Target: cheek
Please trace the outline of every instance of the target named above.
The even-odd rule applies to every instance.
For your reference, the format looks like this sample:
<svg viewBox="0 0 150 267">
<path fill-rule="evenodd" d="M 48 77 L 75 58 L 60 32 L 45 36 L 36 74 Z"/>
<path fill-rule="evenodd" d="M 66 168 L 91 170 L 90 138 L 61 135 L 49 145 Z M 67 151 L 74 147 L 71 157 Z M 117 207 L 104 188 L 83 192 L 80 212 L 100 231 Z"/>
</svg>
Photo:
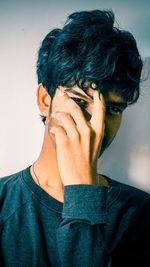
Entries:
<svg viewBox="0 0 150 267">
<path fill-rule="evenodd" d="M 117 116 L 113 116 L 109 117 L 111 116 L 106 116 L 105 125 L 105 136 L 109 143 L 113 140 L 119 129 L 121 123 L 122 117 L 121 115 Z"/>
</svg>

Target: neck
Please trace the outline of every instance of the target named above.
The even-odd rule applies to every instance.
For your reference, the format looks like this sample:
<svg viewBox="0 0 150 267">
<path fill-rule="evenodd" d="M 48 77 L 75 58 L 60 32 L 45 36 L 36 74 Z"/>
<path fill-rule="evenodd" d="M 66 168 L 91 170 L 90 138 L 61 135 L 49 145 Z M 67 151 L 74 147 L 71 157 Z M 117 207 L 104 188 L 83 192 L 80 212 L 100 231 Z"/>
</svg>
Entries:
<svg viewBox="0 0 150 267">
<path fill-rule="evenodd" d="M 59 192 L 61 196 L 63 192 L 63 185 L 61 179 L 57 162 L 57 158 L 55 144 L 53 139 L 49 136 L 47 126 L 45 126 L 45 132 L 44 139 L 41 151 L 38 158 L 37 159 L 34 164 L 34 169 L 35 173 L 34 175 L 33 168 L 31 168 L 31 174 L 36 183 L 38 183 L 37 180 L 36 176 L 37 176 L 39 181 L 39 185 L 46 191 L 48 192 L 53 190 L 58 192 Z"/>
<path fill-rule="evenodd" d="M 62 202 L 64 198 L 63 193 L 63 185 L 59 171 L 57 160 L 57 157 L 55 143 L 53 137 L 50 136 L 48 132 L 48 128 L 46 124 L 45 129 L 44 140 L 40 154 L 34 164 L 34 172 L 32 166 L 30 170 L 32 176 L 36 183 L 39 183 L 40 187 L 42 188 L 49 194 L 58 200 Z M 98 183 L 103 186 L 109 186 L 109 185 L 105 177 L 99 175 L 99 179 Z M 38 176 L 38 181 L 37 179 Z"/>
</svg>

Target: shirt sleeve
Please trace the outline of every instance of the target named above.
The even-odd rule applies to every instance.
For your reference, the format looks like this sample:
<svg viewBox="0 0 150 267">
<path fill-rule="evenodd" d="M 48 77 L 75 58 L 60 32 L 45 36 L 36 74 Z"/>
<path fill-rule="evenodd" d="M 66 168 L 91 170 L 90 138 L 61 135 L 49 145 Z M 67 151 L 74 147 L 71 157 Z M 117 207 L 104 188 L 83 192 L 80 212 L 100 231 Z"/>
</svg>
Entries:
<svg viewBox="0 0 150 267">
<path fill-rule="evenodd" d="M 109 252 L 106 247 L 104 233 L 104 228 L 107 223 L 107 213 L 106 200 L 107 192 L 108 188 L 103 186 L 95 185 L 70 185 L 64 187 L 64 202 L 62 216 L 62 221 L 58 229 L 57 235 L 57 239 L 58 249 L 61 265 L 63 267 L 110 267 L 112 266 Z"/>
</svg>

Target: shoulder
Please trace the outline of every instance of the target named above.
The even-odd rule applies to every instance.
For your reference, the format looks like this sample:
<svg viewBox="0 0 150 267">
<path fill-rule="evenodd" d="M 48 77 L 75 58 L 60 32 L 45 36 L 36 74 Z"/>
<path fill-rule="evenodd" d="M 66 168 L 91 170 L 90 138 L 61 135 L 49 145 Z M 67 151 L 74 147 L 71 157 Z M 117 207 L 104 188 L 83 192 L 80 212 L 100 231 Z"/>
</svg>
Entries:
<svg viewBox="0 0 150 267">
<path fill-rule="evenodd" d="M 22 178 L 22 172 L 25 170 L 22 170 L 18 172 L 4 177 L 0 177 L 0 221 L 1 223 L 5 221 L 9 217 L 18 209 L 28 202 L 31 197 L 30 191 L 25 187 Z"/>
<path fill-rule="evenodd" d="M 20 171 L 18 172 L 4 177 L 0 177 L 0 198 L 1 200 L 5 197 L 13 192 L 15 197 L 16 190 L 20 190 L 21 184 L 22 175 L 22 171 Z"/>
<path fill-rule="evenodd" d="M 21 175 L 21 171 L 19 172 L 18 172 L 14 174 L 8 175 L 10 176 L 0 177 L 0 197 L 1 203 L 3 199 L 7 196 L 13 192 L 14 192 L 14 196 L 15 195 L 16 189 L 19 188 Z M 15 188 L 15 192 L 14 190 Z"/>
<path fill-rule="evenodd" d="M 107 177 L 110 185 L 109 196 L 109 201 L 110 205 L 115 211 L 117 208 L 120 213 L 121 214 L 125 214 L 131 218 L 133 216 L 134 220 L 136 218 L 140 218 L 140 216 L 141 216 L 146 219 L 149 223 L 150 225 L 150 194 L 142 190 L 127 184 L 122 183 Z"/>
<path fill-rule="evenodd" d="M 135 187 L 127 184 L 122 183 L 112 179 L 108 178 L 111 187 L 119 191 L 120 191 L 120 195 L 121 195 L 126 199 L 130 198 L 130 200 L 132 199 L 134 203 L 139 202 L 149 202 L 150 200 L 150 195 L 149 193 Z"/>
</svg>

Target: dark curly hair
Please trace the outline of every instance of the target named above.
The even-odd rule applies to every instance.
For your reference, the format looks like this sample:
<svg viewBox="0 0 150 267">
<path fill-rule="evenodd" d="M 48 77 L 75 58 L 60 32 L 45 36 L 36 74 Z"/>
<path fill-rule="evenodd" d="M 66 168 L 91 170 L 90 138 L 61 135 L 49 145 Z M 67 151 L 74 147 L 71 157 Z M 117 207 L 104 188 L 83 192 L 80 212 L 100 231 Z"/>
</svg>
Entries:
<svg viewBox="0 0 150 267">
<path fill-rule="evenodd" d="M 85 91 L 85 82 L 88 81 L 97 85 L 97 89 L 100 89 L 102 93 L 111 88 L 115 88 L 126 100 L 129 105 L 136 102 L 139 96 L 139 87 L 142 67 L 143 63 L 138 51 L 135 39 L 131 33 L 120 29 L 114 26 L 114 15 L 112 11 L 108 10 L 95 10 L 91 11 L 86 11 L 76 12 L 70 15 L 67 20 L 62 29 L 55 28 L 47 34 L 42 43 L 38 53 L 37 68 L 38 83 L 42 83 L 43 85 L 51 96 L 53 98 L 56 88 L 60 85 L 69 87 L 76 84 Z M 41 116 L 44 123 L 46 118 Z"/>
</svg>

